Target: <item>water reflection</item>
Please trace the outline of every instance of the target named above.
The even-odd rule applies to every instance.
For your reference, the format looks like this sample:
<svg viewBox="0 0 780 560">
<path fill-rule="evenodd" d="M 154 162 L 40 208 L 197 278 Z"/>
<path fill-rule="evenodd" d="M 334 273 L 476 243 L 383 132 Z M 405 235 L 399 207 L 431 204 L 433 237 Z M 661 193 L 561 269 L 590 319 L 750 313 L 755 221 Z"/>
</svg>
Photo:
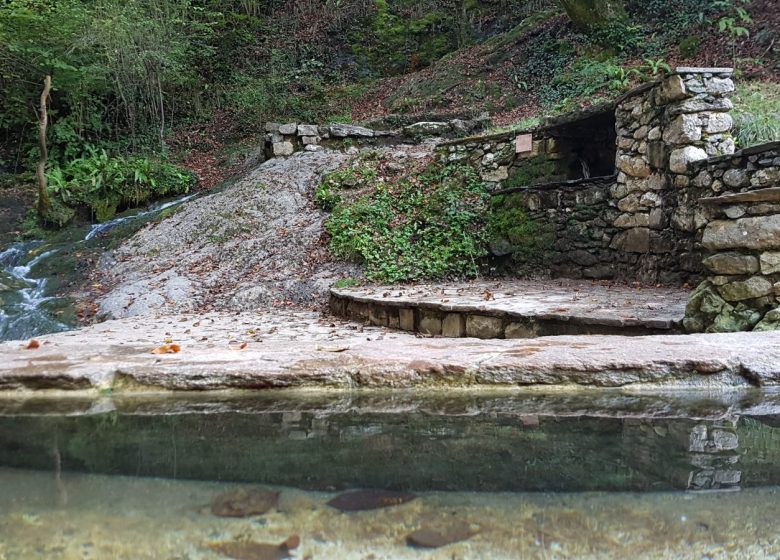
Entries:
<svg viewBox="0 0 780 560">
<path fill-rule="evenodd" d="M 636 401 L 626 402 L 625 395 L 615 394 L 611 403 L 600 396 L 598 403 L 570 403 L 571 396 L 515 396 L 454 399 L 378 397 L 343 401 L 343 397 L 310 402 L 266 397 L 231 400 L 111 400 L 89 403 L 70 403 L 80 411 L 63 411 L 61 403 L 31 405 L 6 400 L 0 411 L 0 466 L 51 469 L 53 449 L 63 470 L 96 473 L 278 484 L 318 490 L 364 487 L 400 490 L 493 491 L 582 491 L 737 490 L 742 487 L 777 484 L 780 479 L 780 433 L 774 425 L 777 395 L 764 395 L 757 401 L 743 398 L 741 404 L 689 400 L 643 417 Z M 540 410 L 540 398 L 547 401 L 547 414 Z M 565 412 L 570 404 L 576 404 L 576 415 Z"/>
</svg>

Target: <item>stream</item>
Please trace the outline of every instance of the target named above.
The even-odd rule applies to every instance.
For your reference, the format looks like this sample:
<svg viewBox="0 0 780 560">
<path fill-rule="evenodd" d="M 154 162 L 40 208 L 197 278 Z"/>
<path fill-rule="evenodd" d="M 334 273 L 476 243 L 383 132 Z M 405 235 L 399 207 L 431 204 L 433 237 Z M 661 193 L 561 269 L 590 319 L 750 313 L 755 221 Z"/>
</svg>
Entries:
<svg viewBox="0 0 780 560">
<path fill-rule="evenodd" d="M 50 241 L 34 240 L 14 243 L 0 252 L 0 340 L 21 340 L 49 333 L 75 328 L 77 324 L 72 298 L 64 295 L 67 290 L 69 280 L 83 280 L 88 270 L 78 270 L 76 263 L 83 254 L 93 252 L 97 254 L 106 248 L 112 239 L 125 237 L 142 225 L 145 218 L 156 216 L 159 212 L 193 198 L 195 193 L 176 199 L 158 203 L 140 211 L 134 211 L 99 224 L 73 229 Z M 112 231 L 118 234 L 112 238 Z"/>
</svg>

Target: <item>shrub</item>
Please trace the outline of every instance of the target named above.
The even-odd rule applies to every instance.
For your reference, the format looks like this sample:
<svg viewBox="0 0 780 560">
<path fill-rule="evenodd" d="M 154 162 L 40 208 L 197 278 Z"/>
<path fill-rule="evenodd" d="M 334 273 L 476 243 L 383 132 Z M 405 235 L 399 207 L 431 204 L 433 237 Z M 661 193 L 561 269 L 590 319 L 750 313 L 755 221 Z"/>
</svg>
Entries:
<svg viewBox="0 0 780 560">
<path fill-rule="evenodd" d="M 338 204 L 326 223 L 326 230 L 330 235 L 329 248 L 335 256 L 356 261 L 364 265 L 366 276 L 370 280 L 393 282 L 433 278 L 451 275 L 476 276 L 480 269 L 480 260 L 487 255 L 484 222 L 487 200 L 487 189 L 471 167 L 433 164 L 420 175 L 405 177 L 392 184 L 379 180 L 373 182 L 369 191 L 349 201 Z"/>
<path fill-rule="evenodd" d="M 52 216 L 46 220 L 61 227 L 74 215 L 72 209 L 88 207 L 98 221 L 110 219 L 120 208 L 133 207 L 148 201 L 188 192 L 195 180 L 192 174 L 171 164 L 142 157 L 111 156 L 104 150 L 91 149 L 82 157 L 72 160 L 61 166 L 54 167 L 47 173 L 48 185 L 53 210 Z"/>
</svg>

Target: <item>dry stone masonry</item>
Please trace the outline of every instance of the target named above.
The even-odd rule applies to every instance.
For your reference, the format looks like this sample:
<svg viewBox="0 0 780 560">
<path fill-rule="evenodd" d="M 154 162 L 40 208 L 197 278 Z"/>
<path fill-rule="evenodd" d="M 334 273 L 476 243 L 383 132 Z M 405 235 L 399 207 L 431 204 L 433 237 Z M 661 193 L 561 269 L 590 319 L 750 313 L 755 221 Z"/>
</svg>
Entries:
<svg viewBox="0 0 780 560">
<path fill-rule="evenodd" d="M 709 276 L 694 292 L 687 307 L 685 325 L 689 331 L 728 332 L 740 330 L 775 330 L 780 328 L 780 190 L 780 141 L 746 149 L 730 156 L 716 157 L 691 166 L 691 190 L 697 190 L 693 196 L 699 196 L 699 219 L 697 234 L 704 251 L 703 263 Z"/>
<path fill-rule="evenodd" d="M 438 146 L 440 160 L 469 162 L 477 167 L 483 179 L 492 184 L 501 204 L 522 209 L 541 230 L 552 236 L 546 262 L 536 271 L 556 277 L 591 278 L 698 285 L 689 302 L 685 326 L 690 332 L 780 329 L 780 151 L 776 142 L 735 152 L 730 96 L 735 88 L 731 68 L 685 68 L 629 92 L 613 104 L 554 121 L 524 133 L 512 132 L 445 143 Z M 491 249 L 498 258 L 516 251 L 510 240 L 497 240 Z M 527 264 L 515 263 L 514 272 L 524 275 L 530 272 Z"/>
</svg>

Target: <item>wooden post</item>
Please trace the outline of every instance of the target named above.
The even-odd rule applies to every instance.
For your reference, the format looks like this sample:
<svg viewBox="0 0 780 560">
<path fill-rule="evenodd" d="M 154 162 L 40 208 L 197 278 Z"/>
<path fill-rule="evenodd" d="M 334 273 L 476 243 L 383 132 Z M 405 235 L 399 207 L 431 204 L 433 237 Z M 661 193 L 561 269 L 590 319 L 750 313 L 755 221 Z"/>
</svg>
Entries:
<svg viewBox="0 0 780 560">
<path fill-rule="evenodd" d="M 44 81 L 44 88 L 41 94 L 40 101 L 39 124 L 39 134 L 40 156 L 37 168 L 36 175 L 38 186 L 38 200 L 37 209 L 39 217 L 43 218 L 50 208 L 50 201 L 48 195 L 46 178 L 45 173 L 48 156 L 47 141 L 47 124 L 48 120 L 47 111 L 47 103 L 51 88 L 51 75 L 46 75 Z"/>
</svg>

